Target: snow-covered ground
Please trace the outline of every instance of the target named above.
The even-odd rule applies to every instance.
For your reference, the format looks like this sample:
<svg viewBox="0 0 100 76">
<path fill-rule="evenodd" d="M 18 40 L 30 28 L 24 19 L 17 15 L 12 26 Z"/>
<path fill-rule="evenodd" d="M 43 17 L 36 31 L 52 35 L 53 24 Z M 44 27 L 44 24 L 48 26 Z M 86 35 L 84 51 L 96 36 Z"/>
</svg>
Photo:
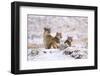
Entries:
<svg viewBox="0 0 100 76">
<path fill-rule="evenodd" d="M 35 50 L 31 49 L 28 49 L 28 60 L 33 60 L 38 61 L 39 60 L 40 61 L 47 60 L 45 61 L 50 60 L 65 60 L 78 59 L 87 59 L 87 49 L 81 48 L 70 47 L 63 50 L 55 49 L 42 49 L 44 48 L 38 49 L 33 49 Z"/>
<path fill-rule="evenodd" d="M 44 50 L 40 51 L 38 55 L 34 56 L 31 54 L 28 56 L 28 60 L 34 60 L 38 61 L 39 59 L 39 61 L 48 60 L 60 60 L 71 59 L 75 59 L 69 56 L 64 55 L 63 52 L 57 49 L 50 49 L 46 50 L 48 49 L 42 49 Z M 27 49 L 30 50 L 31 52 L 31 49 Z"/>
</svg>

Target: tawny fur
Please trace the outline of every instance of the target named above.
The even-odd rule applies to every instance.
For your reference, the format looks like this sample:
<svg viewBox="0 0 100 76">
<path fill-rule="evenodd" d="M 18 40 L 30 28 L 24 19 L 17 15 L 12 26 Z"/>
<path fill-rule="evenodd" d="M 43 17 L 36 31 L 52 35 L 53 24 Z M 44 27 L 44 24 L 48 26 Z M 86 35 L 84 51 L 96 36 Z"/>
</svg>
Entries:
<svg viewBox="0 0 100 76">
<path fill-rule="evenodd" d="M 45 48 L 47 49 L 54 48 L 59 48 L 60 40 L 61 36 L 62 37 L 61 35 L 62 34 L 57 32 L 55 37 L 53 37 L 50 33 L 50 31 L 51 33 L 50 28 L 44 28 L 43 39 L 45 40 L 43 40 Z"/>
</svg>

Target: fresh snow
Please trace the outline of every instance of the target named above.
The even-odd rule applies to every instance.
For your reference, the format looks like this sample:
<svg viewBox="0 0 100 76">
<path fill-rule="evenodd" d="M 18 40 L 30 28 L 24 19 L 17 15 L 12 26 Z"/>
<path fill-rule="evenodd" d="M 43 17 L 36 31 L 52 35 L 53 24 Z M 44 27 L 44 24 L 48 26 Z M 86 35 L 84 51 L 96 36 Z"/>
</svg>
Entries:
<svg viewBox="0 0 100 76">
<path fill-rule="evenodd" d="M 63 50 L 55 49 L 43 49 L 43 48 L 35 50 L 39 52 L 38 54 L 34 53 L 36 52 L 32 53 L 32 49 L 28 49 L 28 60 L 40 61 L 43 60 L 41 61 L 46 60 L 44 61 L 51 60 L 67 60 L 76 59 L 76 57 L 80 55 L 84 55 L 82 59 L 86 59 L 87 58 L 86 55 L 87 57 L 87 52 L 86 51 L 88 50 L 83 48 L 79 49 L 81 48 L 69 47 L 71 48 L 67 48 Z M 67 54 L 63 53 L 66 51 L 69 52 L 73 52 L 72 54 Z M 75 51 L 75 49 L 80 50 L 82 51 L 77 52 L 77 53 L 73 51 Z M 75 57 L 72 57 L 73 56 Z M 81 59 L 81 58 L 80 57 L 80 59 Z"/>
<path fill-rule="evenodd" d="M 69 56 L 64 55 L 62 50 L 61 52 L 59 49 L 45 49 L 41 51 L 40 51 L 38 55 L 34 56 L 31 55 L 31 53 L 29 57 L 28 55 L 28 60 L 33 60 L 37 61 L 40 60 L 38 61 L 43 60 L 64 60 L 68 59 L 66 60 L 75 59 Z M 29 49 L 30 51 L 32 50 L 30 49 Z M 47 53 L 44 53 L 45 52 Z"/>
</svg>

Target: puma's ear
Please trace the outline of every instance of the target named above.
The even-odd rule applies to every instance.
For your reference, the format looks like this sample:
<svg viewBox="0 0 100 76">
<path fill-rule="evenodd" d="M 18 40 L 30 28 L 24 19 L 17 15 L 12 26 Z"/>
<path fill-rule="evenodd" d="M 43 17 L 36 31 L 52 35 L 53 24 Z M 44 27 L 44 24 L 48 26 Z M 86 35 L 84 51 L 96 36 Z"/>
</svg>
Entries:
<svg viewBox="0 0 100 76">
<path fill-rule="evenodd" d="M 49 27 L 48 30 L 49 34 L 51 31 L 51 29 Z"/>
<path fill-rule="evenodd" d="M 46 27 L 44 27 L 44 30 L 46 30 Z"/>
<path fill-rule="evenodd" d="M 60 31 L 60 35 L 62 39 L 62 33 Z"/>
<path fill-rule="evenodd" d="M 60 33 L 57 32 L 56 34 L 58 35 Z"/>
</svg>

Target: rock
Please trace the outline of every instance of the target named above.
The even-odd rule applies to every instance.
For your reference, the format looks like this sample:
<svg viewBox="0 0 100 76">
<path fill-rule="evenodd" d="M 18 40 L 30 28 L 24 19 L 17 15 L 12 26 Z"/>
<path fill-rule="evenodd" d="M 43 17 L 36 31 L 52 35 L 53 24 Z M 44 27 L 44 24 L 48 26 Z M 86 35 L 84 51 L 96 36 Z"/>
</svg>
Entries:
<svg viewBox="0 0 100 76">
<path fill-rule="evenodd" d="M 32 49 L 31 54 L 33 56 L 35 56 L 39 54 L 39 50 L 35 49 Z"/>
<path fill-rule="evenodd" d="M 43 53 L 48 53 L 45 51 L 43 51 Z"/>
<path fill-rule="evenodd" d="M 77 50 L 73 51 L 73 53 L 71 54 L 71 58 L 72 57 L 76 59 L 86 59 L 87 57 L 86 58 L 87 54 L 83 51 L 79 50 Z"/>
<path fill-rule="evenodd" d="M 75 56 L 75 59 L 82 59 L 82 55 L 79 54 Z"/>
<path fill-rule="evenodd" d="M 67 51 L 62 52 L 66 55 L 70 55 L 74 52 Z"/>
</svg>

